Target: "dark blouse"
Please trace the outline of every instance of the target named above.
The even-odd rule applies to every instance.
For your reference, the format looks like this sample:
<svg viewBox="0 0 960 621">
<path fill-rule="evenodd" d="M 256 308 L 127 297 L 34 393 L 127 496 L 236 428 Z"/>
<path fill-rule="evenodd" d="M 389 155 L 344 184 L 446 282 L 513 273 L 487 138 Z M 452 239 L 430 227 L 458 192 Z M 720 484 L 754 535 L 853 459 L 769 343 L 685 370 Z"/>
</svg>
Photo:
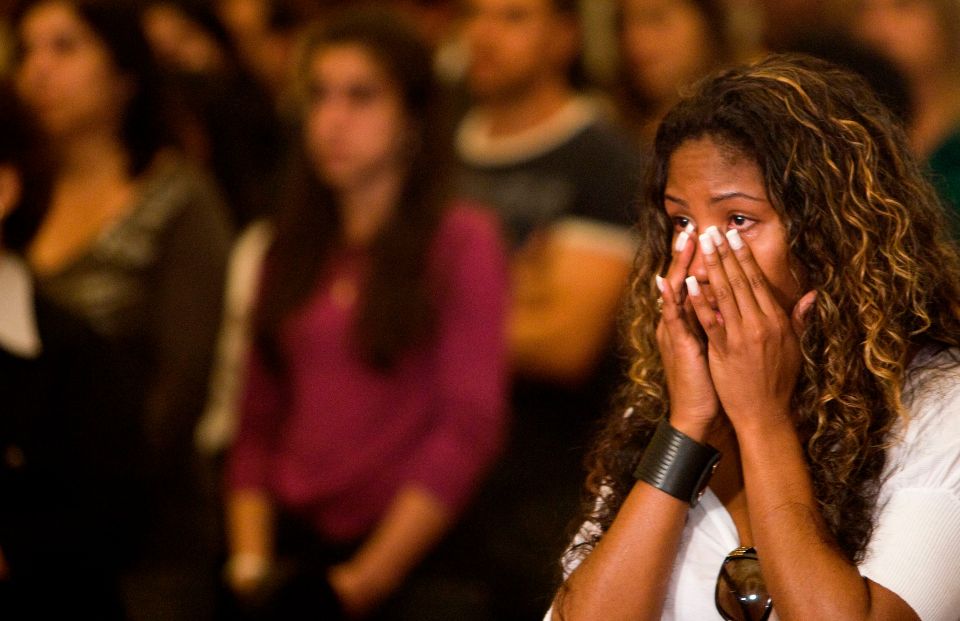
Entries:
<svg viewBox="0 0 960 621">
<path fill-rule="evenodd" d="M 132 354 L 133 366 L 128 371 L 145 381 L 145 416 L 146 432 L 159 457 L 171 455 L 170 451 L 183 451 L 192 441 L 193 427 L 201 411 L 206 394 L 207 377 L 219 322 L 224 274 L 231 233 L 224 206 L 214 184 L 199 169 L 173 156 L 162 156 L 144 178 L 139 201 L 124 218 L 102 234 L 86 252 L 54 274 L 41 276 L 38 286 L 49 298 L 88 322 L 96 331 Z"/>
<path fill-rule="evenodd" d="M 124 378 L 116 372 L 123 367 L 116 351 L 78 320 L 39 297 L 34 307 L 43 350 L 37 358 L 23 358 L 0 348 L 0 534 L 0 549 L 7 565 L 10 580 L 0 581 L 0 607 L 4 619 L 93 617 L 103 619 L 122 618 L 117 577 L 128 554 L 134 549 L 143 506 L 137 488 L 141 467 L 135 391 L 122 389 Z"/>
</svg>

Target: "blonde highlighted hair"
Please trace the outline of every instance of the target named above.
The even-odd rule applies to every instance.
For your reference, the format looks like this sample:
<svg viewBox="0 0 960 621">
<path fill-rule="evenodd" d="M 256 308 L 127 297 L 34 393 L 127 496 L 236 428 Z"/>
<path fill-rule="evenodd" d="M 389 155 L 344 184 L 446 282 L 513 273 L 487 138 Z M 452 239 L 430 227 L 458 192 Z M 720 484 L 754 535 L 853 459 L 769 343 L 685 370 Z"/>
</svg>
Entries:
<svg viewBox="0 0 960 621">
<path fill-rule="evenodd" d="M 707 136 L 756 162 L 762 173 L 769 198 L 786 227 L 792 268 L 806 290 L 816 290 L 817 297 L 801 338 L 803 366 L 793 397 L 793 408 L 819 507 L 837 545 L 852 562 L 860 560 L 872 533 L 877 491 L 892 430 L 904 413 L 901 396 L 911 359 L 920 348 L 950 349 L 960 345 L 960 261 L 944 208 L 908 149 L 902 128 L 859 77 L 811 57 L 777 54 L 754 64 L 725 71 L 705 79 L 667 115 L 659 129 L 639 222 L 641 241 L 632 283 L 630 311 L 624 330 L 632 352 L 629 381 L 622 391 L 622 405 L 632 407 L 632 415 L 612 414 L 590 457 L 584 520 L 593 522 L 601 533 L 606 530 L 633 484 L 631 473 L 657 422 L 670 411 L 663 369 L 655 338 L 657 315 L 653 279 L 668 266 L 673 225 L 664 212 L 663 197 L 670 156 L 683 142 Z"/>
</svg>

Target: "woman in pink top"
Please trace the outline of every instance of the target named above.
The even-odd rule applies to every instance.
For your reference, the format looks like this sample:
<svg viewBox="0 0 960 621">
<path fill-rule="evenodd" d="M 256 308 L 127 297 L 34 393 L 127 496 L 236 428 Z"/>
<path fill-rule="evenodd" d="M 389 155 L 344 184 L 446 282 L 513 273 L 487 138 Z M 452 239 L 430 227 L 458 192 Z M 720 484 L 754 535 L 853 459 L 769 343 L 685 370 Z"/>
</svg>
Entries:
<svg viewBox="0 0 960 621">
<path fill-rule="evenodd" d="M 504 417 L 504 317 L 507 281 L 498 228 L 489 214 L 447 201 L 441 131 L 435 122 L 435 91 L 429 53 L 412 32 L 389 13 L 370 12 L 345 15 L 308 40 L 299 75 L 307 97 L 303 111 L 303 166 L 297 176 L 295 197 L 285 200 L 265 262 L 240 426 L 228 469 L 229 584 L 255 618 L 331 618 L 389 614 L 405 579 L 448 529 L 498 449 Z"/>
</svg>

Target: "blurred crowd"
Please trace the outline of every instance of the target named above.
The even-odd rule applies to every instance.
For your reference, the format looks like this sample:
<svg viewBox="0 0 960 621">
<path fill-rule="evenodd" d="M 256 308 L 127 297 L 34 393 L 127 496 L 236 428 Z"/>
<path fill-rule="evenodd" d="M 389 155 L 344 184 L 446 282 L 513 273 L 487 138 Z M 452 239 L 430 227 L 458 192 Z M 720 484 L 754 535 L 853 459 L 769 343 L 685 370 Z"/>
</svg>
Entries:
<svg viewBox="0 0 960 621">
<path fill-rule="evenodd" d="M 0 615 L 5 619 L 87 618 L 149 620 L 276 619 L 541 619 L 559 582 L 559 559 L 581 496 L 584 451 L 624 377 L 616 326 L 637 245 L 633 214 L 657 122 L 690 85 L 708 73 L 778 52 L 811 53 L 861 73 L 896 115 L 949 210 L 960 210 L 960 3 L 950 0 L 248 0 L 6 0 L 1 3 L 4 81 L 0 93 Z"/>
</svg>

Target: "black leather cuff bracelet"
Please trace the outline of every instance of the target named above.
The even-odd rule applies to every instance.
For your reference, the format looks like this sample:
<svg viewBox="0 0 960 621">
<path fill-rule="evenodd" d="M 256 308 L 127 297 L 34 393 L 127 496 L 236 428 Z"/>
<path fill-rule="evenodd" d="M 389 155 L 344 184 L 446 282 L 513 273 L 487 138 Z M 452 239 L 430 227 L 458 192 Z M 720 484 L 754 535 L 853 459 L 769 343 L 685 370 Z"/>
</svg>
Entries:
<svg viewBox="0 0 960 621">
<path fill-rule="evenodd" d="M 720 453 L 713 447 L 699 443 L 671 426 L 667 420 L 663 418 L 658 425 L 634 473 L 634 477 L 651 485 L 678 499 L 689 502 L 692 508 L 698 503 L 706 488 L 708 483 L 720 460 Z"/>
</svg>

